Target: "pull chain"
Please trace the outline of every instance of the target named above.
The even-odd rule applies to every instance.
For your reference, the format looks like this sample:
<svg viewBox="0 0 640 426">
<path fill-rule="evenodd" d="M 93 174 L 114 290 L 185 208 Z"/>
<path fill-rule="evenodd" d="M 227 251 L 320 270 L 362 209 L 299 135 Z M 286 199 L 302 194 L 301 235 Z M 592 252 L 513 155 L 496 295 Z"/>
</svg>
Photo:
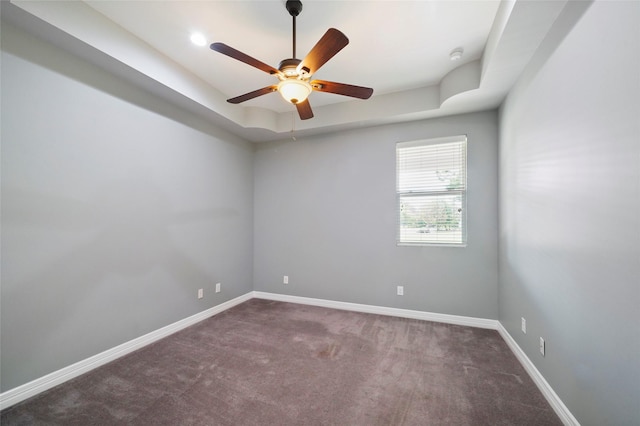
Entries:
<svg viewBox="0 0 640 426">
<path fill-rule="evenodd" d="M 295 113 L 296 112 L 292 111 L 292 122 L 291 137 L 293 141 L 296 141 L 296 139 L 294 135 L 295 127 Z"/>
</svg>

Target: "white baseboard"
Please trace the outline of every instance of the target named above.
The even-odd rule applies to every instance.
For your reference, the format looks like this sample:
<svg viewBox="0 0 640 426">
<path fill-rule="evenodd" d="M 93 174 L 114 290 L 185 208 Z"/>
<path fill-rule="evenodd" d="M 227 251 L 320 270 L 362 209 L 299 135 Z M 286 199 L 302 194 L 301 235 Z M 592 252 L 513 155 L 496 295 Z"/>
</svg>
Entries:
<svg viewBox="0 0 640 426">
<path fill-rule="evenodd" d="M 565 425 L 570 426 L 580 426 L 578 422 L 534 365 L 499 321 L 494 320 L 377 306 L 264 292 L 252 291 L 236 298 L 164 327 L 81 361 L 0 394 L 0 411 L 4 409 L 56 386 L 143 347 L 246 301 L 252 298 L 256 298 L 324 307 L 359 312 L 407 318 L 497 330 Z"/>
<path fill-rule="evenodd" d="M 504 327 L 499 323 L 498 331 L 516 357 L 518 359 L 560 419 L 565 426 L 580 426 L 579 423 L 542 375 L 520 347 Z"/>
<path fill-rule="evenodd" d="M 46 375 L 42 377 L 7 391 L 0 394 L 0 410 L 4 409 L 56 386 L 123 356 L 203 320 L 215 315 L 252 298 L 252 292 L 248 293 L 196 314 L 171 324 L 83 360 Z"/>
<path fill-rule="evenodd" d="M 253 296 L 257 298 L 279 301 L 317 306 L 352 311 L 407 318 L 437 322 L 497 330 L 499 322 L 495 320 L 435 313 L 362 304 L 304 297 L 254 291 Z"/>
</svg>

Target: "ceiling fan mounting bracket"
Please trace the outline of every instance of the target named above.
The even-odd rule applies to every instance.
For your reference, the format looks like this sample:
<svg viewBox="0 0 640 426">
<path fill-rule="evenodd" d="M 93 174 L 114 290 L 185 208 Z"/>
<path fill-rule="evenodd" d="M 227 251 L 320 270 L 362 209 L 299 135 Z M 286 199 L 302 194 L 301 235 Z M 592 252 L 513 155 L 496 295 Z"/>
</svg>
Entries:
<svg viewBox="0 0 640 426">
<path fill-rule="evenodd" d="M 287 0 L 286 4 L 286 8 L 291 16 L 294 17 L 298 16 L 301 12 L 303 7 L 301 1 L 297 0 Z"/>
</svg>

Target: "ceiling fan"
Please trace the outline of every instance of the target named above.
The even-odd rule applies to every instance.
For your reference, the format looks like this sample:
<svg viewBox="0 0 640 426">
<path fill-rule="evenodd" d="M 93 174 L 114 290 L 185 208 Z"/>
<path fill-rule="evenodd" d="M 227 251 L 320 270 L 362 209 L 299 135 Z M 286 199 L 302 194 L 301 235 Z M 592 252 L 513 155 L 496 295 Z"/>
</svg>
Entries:
<svg viewBox="0 0 640 426">
<path fill-rule="evenodd" d="M 295 105 L 301 120 L 313 118 L 313 113 L 307 98 L 312 91 L 332 93 L 362 99 L 367 99 L 373 94 L 373 89 L 354 85 L 321 80 L 311 80 L 312 75 L 323 65 L 349 43 L 348 38 L 341 32 L 334 28 L 330 28 L 315 45 L 303 60 L 296 59 L 296 18 L 302 10 L 302 2 L 295 0 L 286 0 L 286 8 L 293 19 L 293 57 L 281 61 L 277 69 L 243 53 L 223 43 L 217 42 L 210 45 L 211 49 L 247 64 L 275 76 L 279 79 L 279 83 L 259 89 L 227 100 L 229 103 L 238 104 L 266 94 L 278 91 L 285 100 Z"/>
</svg>

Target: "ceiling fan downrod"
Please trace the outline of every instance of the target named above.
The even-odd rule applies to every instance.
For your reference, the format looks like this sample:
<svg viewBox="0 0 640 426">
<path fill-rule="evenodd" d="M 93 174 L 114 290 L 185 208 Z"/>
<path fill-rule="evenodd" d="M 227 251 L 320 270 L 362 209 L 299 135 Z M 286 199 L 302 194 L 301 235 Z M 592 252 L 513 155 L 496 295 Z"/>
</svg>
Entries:
<svg viewBox="0 0 640 426">
<path fill-rule="evenodd" d="M 302 10 L 302 2 L 298 0 L 287 0 L 286 4 L 286 8 L 292 17 L 293 21 L 293 52 L 292 58 L 296 59 L 296 18 Z"/>
</svg>

